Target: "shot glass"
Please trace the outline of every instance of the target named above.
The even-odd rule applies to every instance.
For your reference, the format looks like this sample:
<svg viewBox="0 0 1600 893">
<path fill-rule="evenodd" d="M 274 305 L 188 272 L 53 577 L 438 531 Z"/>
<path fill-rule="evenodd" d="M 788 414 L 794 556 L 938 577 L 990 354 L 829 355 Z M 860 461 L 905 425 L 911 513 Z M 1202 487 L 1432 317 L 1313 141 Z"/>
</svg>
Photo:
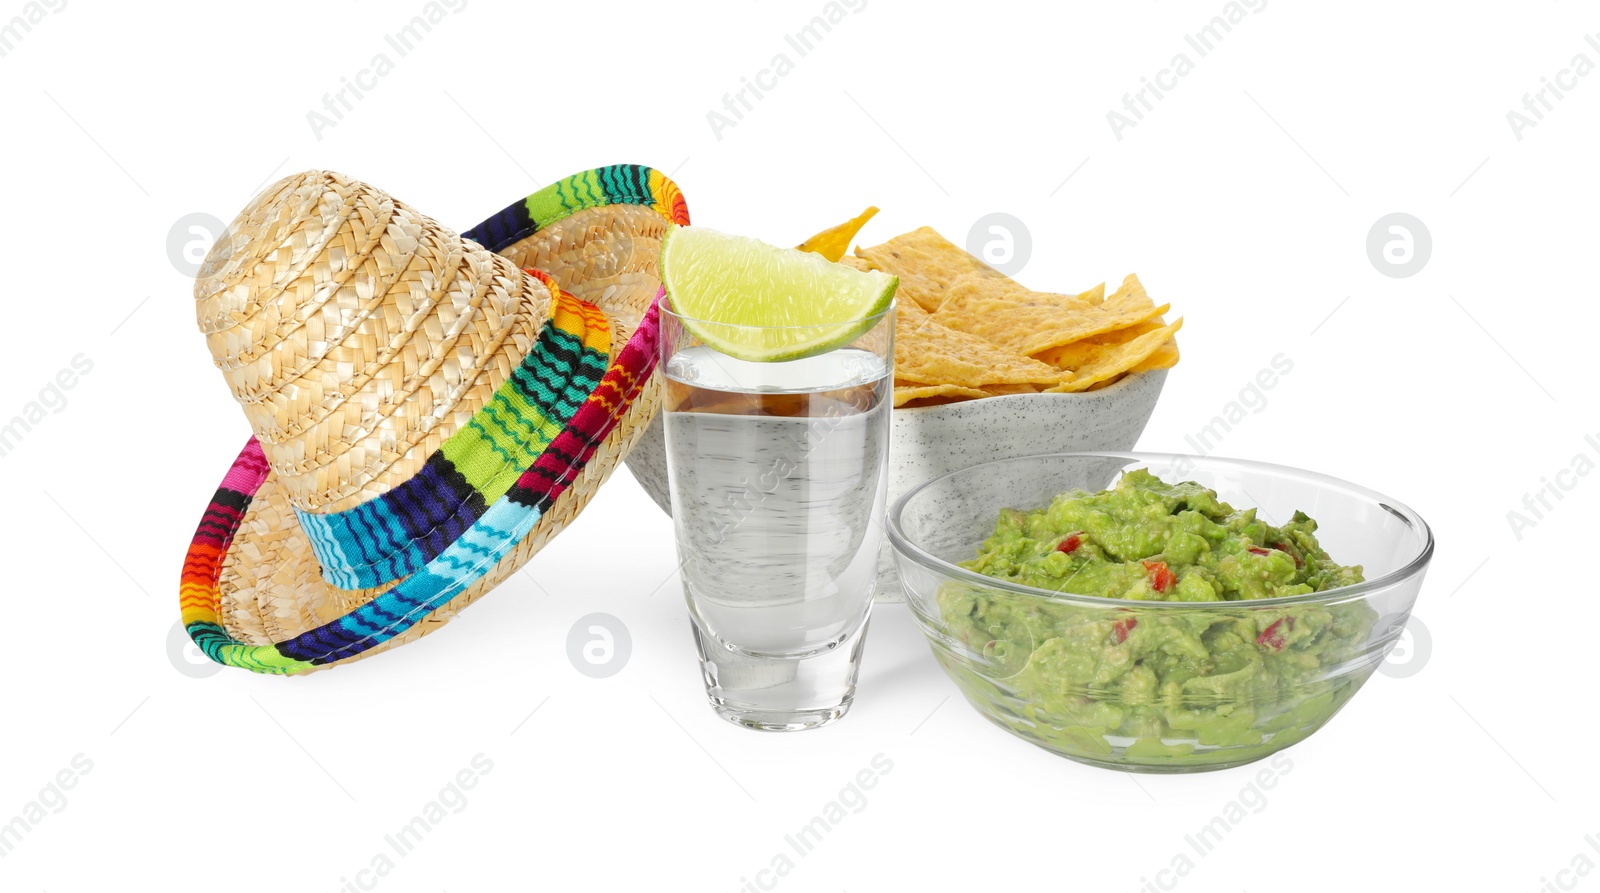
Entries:
<svg viewBox="0 0 1600 893">
<path fill-rule="evenodd" d="M 877 579 L 885 506 L 893 357 L 893 308 L 845 327 L 753 327 L 683 319 L 663 303 L 661 350 L 667 389 L 663 411 L 670 489 L 681 577 L 710 704 L 723 719 L 765 731 L 816 728 L 844 716 L 852 701 Z M 815 343 L 830 331 L 858 333 L 837 347 L 795 359 L 759 363 L 735 358 L 690 334 L 691 328 L 722 345 Z"/>
</svg>

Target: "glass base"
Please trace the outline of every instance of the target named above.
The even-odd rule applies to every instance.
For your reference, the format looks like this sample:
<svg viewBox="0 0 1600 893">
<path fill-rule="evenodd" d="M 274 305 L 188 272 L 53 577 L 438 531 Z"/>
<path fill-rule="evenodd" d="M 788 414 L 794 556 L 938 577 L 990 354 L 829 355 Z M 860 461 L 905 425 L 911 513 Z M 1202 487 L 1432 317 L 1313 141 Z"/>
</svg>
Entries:
<svg viewBox="0 0 1600 893">
<path fill-rule="evenodd" d="M 729 649 L 691 621 L 709 702 L 720 717 L 739 726 L 766 731 L 794 731 L 818 728 L 845 716 L 851 705 L 870 618 L 865 617 L 856 631 L 826 650 L 806 657 L 753 656 Z"/>
</svg>

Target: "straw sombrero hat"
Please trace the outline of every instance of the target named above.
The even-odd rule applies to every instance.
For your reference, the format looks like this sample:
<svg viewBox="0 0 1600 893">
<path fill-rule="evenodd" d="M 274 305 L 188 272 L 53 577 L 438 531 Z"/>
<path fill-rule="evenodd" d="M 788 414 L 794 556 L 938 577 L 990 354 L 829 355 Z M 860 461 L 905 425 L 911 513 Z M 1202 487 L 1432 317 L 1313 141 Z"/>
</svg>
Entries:
<svg viewBox="0 0 1600 893">
<path fill-rule="evenodd" d="M 650 167 L 617 165 L 568 176 L 460 236 L 373 187 L 332 172 L 310 171 L 281 180 L 256 196 L 213 247 L 196 282 L 197 318 L 215 362 L 254 431 L 205 512 L 185 560 L 180 592 L 183 623 L 196 644 L 216 662 L 267 673 L 294 674 L 367 656 L 428 633 L 522 566 L 581 511 L 650 420 L 660 400 L 656 358 L 659 242 L 669 224 L 689 221 L 677 186 Z"/>
</svg>

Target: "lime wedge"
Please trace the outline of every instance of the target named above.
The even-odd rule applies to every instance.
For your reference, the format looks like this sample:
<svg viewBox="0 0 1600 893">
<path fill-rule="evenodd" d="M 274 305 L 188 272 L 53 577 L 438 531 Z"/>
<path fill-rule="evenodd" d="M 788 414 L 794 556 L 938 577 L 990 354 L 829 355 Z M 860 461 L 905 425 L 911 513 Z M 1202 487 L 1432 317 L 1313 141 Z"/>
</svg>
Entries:
<svg viewBox="0 0 1600 893">
<path fill-rule="evenodd" d="M 710 347 L 737 359 L 764 362 L 796 359 L 825 352 L 847 344 L 872 327 L 874 317 L 889 308 L 899 280 L 880 271 L 863 271 L 829 261 L 817 254 L 773 246 L 754 239 L 721 233 L 704 227 L 673 226 L 662 241 L 660 264 L 670 310 L 684 320 L 684 327 Z"/>
</svg>

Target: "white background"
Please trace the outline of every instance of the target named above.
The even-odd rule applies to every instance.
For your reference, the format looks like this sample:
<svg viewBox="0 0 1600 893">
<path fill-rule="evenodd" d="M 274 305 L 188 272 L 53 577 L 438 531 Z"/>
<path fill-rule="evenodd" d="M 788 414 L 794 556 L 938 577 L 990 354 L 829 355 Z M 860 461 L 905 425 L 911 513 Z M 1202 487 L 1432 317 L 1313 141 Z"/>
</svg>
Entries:
<svg viewBox="0 0 1600 893">
<path fill-rule="evenodd" d="M 81 753 L 93 767 L 0 862 L 3 890 L 106 890 L 134 879 L 168 890 L 500 889 L 738 891 L 878 753 L 893 763 L 862 807 L 777 882 L 777 889 L 1349 889 L 1600 890 L 1600 875 L 1564 874 L 1598 833 L 1594 680 L 1597 476 L 1562 475 L 1571 492 L 1518 537 L 1506 515 L 1600 439 L 1594 387 L 1598 73 L 1584 78 L 1519 140 L 1506 115 L 1581 52 L 1600 64 L 1594 4 L 1267 3 L 1202 59 L 1183 41 L 1225 8 L 1222 0 L 1075 4 L 870 2 L 854 8 L 802 59 L 784 42 L 825 5 L 737 0 L 700 4 L 467 2 L 401 59 L 384 42 L 423 2 L 71 3 L 49 12 L 0 58 L 5 320 L 0 420 L 19 412 L 79 353 L 94 366 L 0 463 L 7 555 L 0 823 L 10 820 Z M 1035 246 L 1021 281 L 1065 292 L 1134 272 L 1184 319 L 1182 355 L 1140 446 L 1178 451 L 1279 352 L 1295 367 L 1215 451 L 1315 469 L 1395 495 L 1432 521 L 1440 544 L 1416 612 L 1433 640 L 1420 673 L 1380 675 L 1324 731 L 1286 752 L 1290 768 L 1212 853 L 1197 857 L 1184 841 L 1242 796 L 1258 770 L 1138 778 L 1063 761 L 994 729 L 955 695 L 900 606 L 876 614 L 855 710 L 833 728 L 783 737 L 726 725 L 706 707 L 676 582 L 670 524 L 623 472 L 531 566 L 438 634 L 394 652 L 302 679 L 180 673 L 168 653 L 180 563 L 198 516 L 248 432 L 195 332 L 189 278 L 168 259 L 169 230 L 191 212 L 229 220 L 264 182 L 303 168 L 329 167 L 371 182 L 460 229 L 563 174 L 619 161 L 672 172 L 698 222 L 787 244 L 876 203 L 868 244 L 927 223 L 959 242 L 981 215 L 1001 210 L 1025 222 Z M 493 764 L 455 811 L 383 877 L 357 873 L 480 752 Z M 1417 216 L 1432 233 L 1432 259 L 1412 278 L 1380 276 L 1364 248 L 1369 227 L 1396 210 Z M 591 680 L 567 660 L 567 630 L 589 612 L 610 613 L 630 629 L 633 654 L 617 676 Z M 1115 137 L 1106 114 L 1184 51 L 1196 65 L 1136 126 Z M 706 115 L 784 51 L 795 65 L 736 125 L 715 135 Z M 315 135 L 306 115 L 384 51 L 395 65 L 337 124 Z M 1185 877 L 1158 874 L 1182 851 L 1196 863 Z M 0 0 L 0 23 L 28 7 Z"/>
</svg>

